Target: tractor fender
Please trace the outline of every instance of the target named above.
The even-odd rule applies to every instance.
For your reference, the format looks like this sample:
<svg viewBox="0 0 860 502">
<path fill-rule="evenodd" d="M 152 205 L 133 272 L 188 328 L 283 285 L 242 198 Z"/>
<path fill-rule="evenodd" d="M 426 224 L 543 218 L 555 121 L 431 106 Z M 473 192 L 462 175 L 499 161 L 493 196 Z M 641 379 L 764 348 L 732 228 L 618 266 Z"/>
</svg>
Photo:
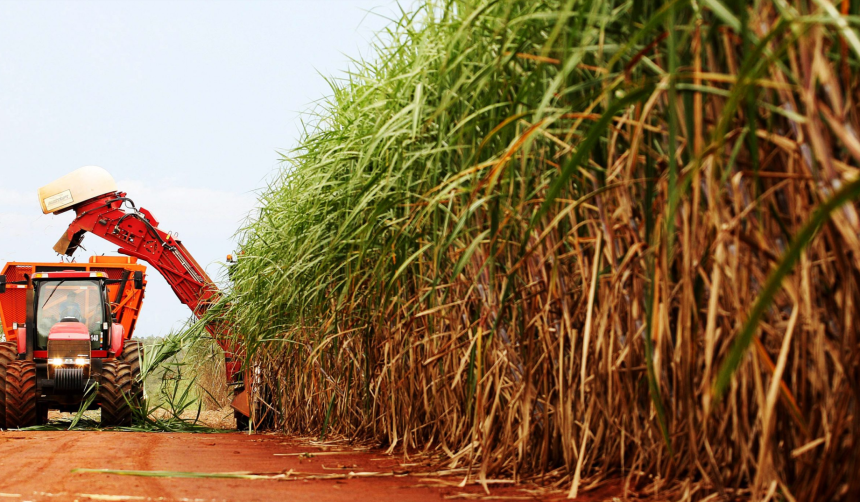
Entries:
<svg viewBox="0 0 860 502">
<path fill-rule="evenodd" d="M 17 334 L 16 338 L 17 344 L 17 350 L 18 354 L 22 354 L 26 352 L 26 327 L 19 327 L 17 330 Z"/>
<path fill-rule="evenodd" d="M 110 350 L 115 356 L 121 353 L 123 348 L 124 338 L 124 326 L 118 323 L 112 325 L 111 329 L 110 346 Z"/>
</svg>

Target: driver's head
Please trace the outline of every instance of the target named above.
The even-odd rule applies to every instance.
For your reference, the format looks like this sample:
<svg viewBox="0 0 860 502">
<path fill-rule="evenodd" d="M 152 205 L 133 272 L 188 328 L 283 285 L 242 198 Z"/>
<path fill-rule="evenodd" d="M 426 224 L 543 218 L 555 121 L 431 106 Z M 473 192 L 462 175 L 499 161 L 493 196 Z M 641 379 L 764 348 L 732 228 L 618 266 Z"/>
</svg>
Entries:
<svg viewBox="0 0 860 502">
<path fill-rule="evenodd" d="M 66 299 L 67 301 L 72 302 L 76 300 L 77 294 L 74 292 L 69 292 Z"/>
</svg>

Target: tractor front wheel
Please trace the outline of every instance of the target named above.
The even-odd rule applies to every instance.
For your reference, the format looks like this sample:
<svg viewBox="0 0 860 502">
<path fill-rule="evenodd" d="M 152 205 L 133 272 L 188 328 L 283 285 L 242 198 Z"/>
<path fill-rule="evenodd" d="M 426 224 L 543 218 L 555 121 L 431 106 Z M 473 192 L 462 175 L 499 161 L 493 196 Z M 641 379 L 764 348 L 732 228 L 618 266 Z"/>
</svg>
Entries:
<svg viewBox="0 0 860 502">
<path fill-rule="evenodd" d="M 101 426 L 130 426 L 132 421 L 132 410 L 131 405 L 134 401 L 134 396 L 132 390 L 132 377 L 130 364 L 116 360 L 104 363 L 98 389 L 98 399 L 101 409 Z"/>
<path fill-rule="evenodd" d="M 10 362 L 6 367 L 5 394 L 6 428 L 19 428 L 32 426 L 36 424 L 37 416 L 37 395 L 36 366 L 32 361 L 16 361 Z"/>
</svg>

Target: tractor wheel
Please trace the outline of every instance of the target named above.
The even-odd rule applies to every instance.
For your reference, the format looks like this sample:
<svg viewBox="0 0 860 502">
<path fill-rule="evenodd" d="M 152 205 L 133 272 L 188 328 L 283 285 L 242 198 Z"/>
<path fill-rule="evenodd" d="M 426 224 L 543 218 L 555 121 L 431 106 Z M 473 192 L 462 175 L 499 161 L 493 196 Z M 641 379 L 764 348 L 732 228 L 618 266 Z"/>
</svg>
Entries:
<svg viewBox="0 0 860 502">
<path fill-rule="evenodd" d="M 104 363 L 98 389 L 98 398 L 101 408 L 101 426 L 126 426 L 131 425 L 132 413 L 130 402 L 133 402 L 131 369 L 129 364 L 116 360 Z"/>
<path fill-rule="evenodd" d="M 20 361 L 16 360 L 8 364 L 6 368 L 6 379 L 5 383 L 6 391 L 6 428 L 12 428 L 28 427 L 35 425 L 37 418 L 37 395 L 36 366 L 33 361 Z"/>
<path fill-rule="evenodd" d="M 127 340 L 123 345 L 123 350 L 117 359 L 128 364 L 129 364 L 133 379 L 138 379 L 141 373 L 140 360 L 143 354 L 143 347 L 139 340 Z"/>
<path fill-rule="evenodd" d="M 127 363 L 130 367 L 132 379 L 132 393 L 135 399 L 145 407 L 144 401 L 143 382 L 141 378 L 141 366 L 140 362 L 143 355 L 143 346 L 139 340 L 127 340 L 124 344 L 123 349 L 117 360 Z"/>
<path fill-rule="evenodd" d="M 6 417 L 6 397 L 5 382 L 7 364 L 17 359 L 17 347 L 15 342 L 0 342 L 0 428 L 6 427 L 5 415 Z"/>
</svg>

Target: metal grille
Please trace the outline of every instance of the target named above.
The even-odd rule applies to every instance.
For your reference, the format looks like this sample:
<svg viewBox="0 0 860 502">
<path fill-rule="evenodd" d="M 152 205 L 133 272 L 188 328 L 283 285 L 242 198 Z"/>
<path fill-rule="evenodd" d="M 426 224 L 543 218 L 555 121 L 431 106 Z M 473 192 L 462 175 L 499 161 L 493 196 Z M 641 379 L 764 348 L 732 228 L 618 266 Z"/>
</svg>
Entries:
<svg viewBox="0 0 860 502">
<path fill-rule="evenodd" d="M 26 320 L 26 289 L 13 287 L 9 287 L 5 293 L 0 295 L 0 302 L 2 302 L 3 318 L 4 326 L 8 328 L 12 337 L 13 335 L 11 329 L 13 323 L 25 324 Z M 7 267 L 6 274 L 8 283 L 25 280 L 25 274 L 32 274 L 33 266 L 17 265 Z"/>
<path fill-rule="evenodd" d="M 81 368 L 59 368 L 55 370 L 54 381 L 55 389 L 59 391 L 76 391 L 83 390 L 84 382 L 84 370 Z"/>
<path fill-rule="evenodd" d="M 16 334 L 12 328 L 13 323 L 24 324 L 26 321 L 26 300 L 27 294 L 25 288 L 20 288 L 10 285 L 4 294 L 0 294 L 0 311 L 2 311 L 3 333 L 5 340 L 11 341 L 16 339 Z M 6 266 L 6 277 L 8 283 L 23 281 L 25 274 L 31 273 L 33 267 L 24 265 Z"/>
<path fill-rule="evenodd" d="M 7 278 L 7 282 L 11 282 L 20 281 L 25 279 L 24 274 L 28 274 L 32 272 L 32 266 L 16 265 L 18 266 L 10 266 L 6 272 Z"/>
<path fill-rule="evenodd" d="M 7 325 L 14 323 L 24 324 L 26 321 L 26 297 L 27 293 L 26 289 L 8 289 L 4 295 L 3 308 L 3 313 L 6 318 L 4 320 Z M 5 301 L 7 297 L 9 301 Z"/>
<path fill-rule="evenodd" d="M 106 273 L 109 279 L 121 279 L 124 269 L 120 268 L 104 268 L 96 266 L 91 266 L 90 270 L 94 272 L 101 272 Z"/>
<path fill-rule="evenodd" d="M 48 357 L 51 358 L 57 357 L 64 358 L 74 358 L 80 356 L 89 356 L 90 352 L 90 342 L 87 340 L 48 340 Z"/>
</svg>

